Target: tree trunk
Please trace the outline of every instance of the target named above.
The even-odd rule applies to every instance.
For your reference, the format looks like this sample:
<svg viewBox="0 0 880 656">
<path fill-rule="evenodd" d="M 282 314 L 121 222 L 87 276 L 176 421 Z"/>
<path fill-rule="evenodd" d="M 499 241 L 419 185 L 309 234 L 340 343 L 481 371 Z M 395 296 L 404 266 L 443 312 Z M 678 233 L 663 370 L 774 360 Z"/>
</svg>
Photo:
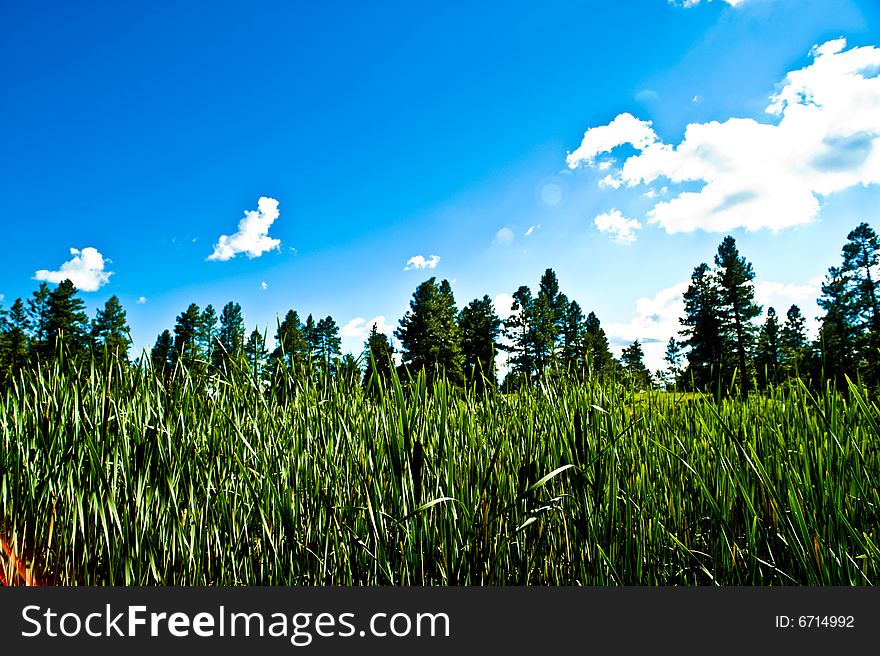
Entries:
<svg viewBox="0 0 880 656">
<path fill-rule="evenodd" d="M 735 326 L 737 335 L 737 346 L 740 370 L 740 378 L 741 396 L 744 400 L 748 394 L 746 365 L 745 342 L 743 328 L 738 305 L 734 299 L 733 305 Z"/>
</svg>

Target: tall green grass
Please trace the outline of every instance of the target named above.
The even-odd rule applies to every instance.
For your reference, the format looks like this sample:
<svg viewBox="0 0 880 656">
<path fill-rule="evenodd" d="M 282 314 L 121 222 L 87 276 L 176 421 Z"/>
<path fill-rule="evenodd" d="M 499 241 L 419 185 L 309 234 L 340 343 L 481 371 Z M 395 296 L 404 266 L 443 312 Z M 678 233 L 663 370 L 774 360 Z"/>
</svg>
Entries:
<svg viewBox="0 0 880 656">
<path fill-rule="evenodd" d="M 0 401 L 0 530 L 18 553 L 38 563 L 45 579 L 62 584 L 172 585 L 305 584 L 599 584 L 682 585 L 873 584 L 880 580 L 880 410 L 854 385 L 845 397 L 831 390 L 817 396 L 798 383 L 741 402 L 662 392 L 633 393 L 614 386 L 549 382 L 528 393 L 480 396 L 439 384 L 429 394 L 423 376 L 405 386 L 395 379 L 386 391 L 369 395 L 341 383 L 319 385 L 282 375 L 271 395 L 243 371 L 231 381 L 208 381 L 178 368 L 169 382 L 144 371 L 107 363 L 77 373 L 55 365 L 22 375 Z"/>
</svg>

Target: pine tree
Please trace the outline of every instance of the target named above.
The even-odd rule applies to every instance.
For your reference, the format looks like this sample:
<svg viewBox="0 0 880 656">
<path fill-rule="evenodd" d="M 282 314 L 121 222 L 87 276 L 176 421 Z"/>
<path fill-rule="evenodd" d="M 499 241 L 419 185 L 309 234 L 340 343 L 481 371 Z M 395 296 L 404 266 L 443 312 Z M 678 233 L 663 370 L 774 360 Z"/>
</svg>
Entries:
<svg viewBox="0 0 880 656">
<path fill-rule="evenodd" d="M 230 301 L 223 307 L 220 317 L 220 326 L 217 335 L 217 347 L 214 352 L 213 365 L 222 370 L 228 370 L 231 363 L 240 360 L 244 353 L 245 329 L 242 309 L 238 303 Z"/>
<path fill-rule="evenodd" d="M 787 311 L 786 320 L 781 329 L 779 339 L 781 371 L 784 377 L 788 378 L 806 373 L 806 367 L 808 355 L 808 349 L 806 327 L 806 323 L 799 307 L 793 304 Z"/>
<path fill-rule="evenodd" d="M 754 303 L 754 288 L 753 281 L 755 277 L 751 264 L 743 257 L 739 255 L 734 238 L 727 235 L 719 246 L 715 259 L 718 275 L 719 288 L 725 320 L 724 330 L 737 355 L 741 395 L 744 397 L 748 394 L 750 381 L 748 365 L 754 340 L 755 328 L 751 321 L 761 315 L 762 307 Z"/>
<path fill-rule="evenodd" d="M 825 310 L 825 314 L 821 321 L 816 347 L 820 357 L 821 373 L 824 378 L 833 382 L 842 389 L 847 386 L 847 376 L 854 378 L 857 372 L 856 345 L 857 341 L 856 318 L 852 290 L 849 286 L 847 277 L 839 267 L 831 267 L 821 287 L 822 295 L 817 302 L 821 308 Z"/>
<path fill-rule="evenodd" d="M 98 350 L 105 349 L 115 358 L 126 361 L 128 360 L 128 350 L 130 343 L 129 328 L 126 321 L 126 314 L 117 295 L 113 295 L 106 302 L 104 308 L 97 311 L 96 317 L 92 324 L 91 337 L 94 348 Z"/>
<path fill-rule="evenodd" d="M 847 242 L 843 247 L 843 263 L 840 271 L 848 277 L 849 284 L 852 288 L 855 301 L 859 309 L 858 314 L 862 327 L 880 335 L 880 308 L 878 308 L 878 296 L 880 296 L 880 278 L 875 279 L 877 269 L 880 264 L 880 242 L 875 232 L 868 224 L 863 222 L 847 235 Z"/>
<path fill-rule="evenodd" d="M 561 326 L 561 365 L 566 372 L 578 379 L 583 379 L 587 369 L 589 349 L 589 338 L 586 325 L 586 319 L 580 306 L 577 302 L 573 300 L 565 305 Z"/>
<path fill-rule="evenodd" d="M 880 277 L 877 273 L 880 262 L 880 242 L 875 231 L 864 221 L 847 235 L 847 242 L 842 248 L 843 261 L 840 272 L 846 277 L 853 304 L 852 318 L 856 334 L 855 345 L 865 383 L 872 386 L 880 384 L 880 308 L 878 308 L 878 296 L 880 296 Z"/>
<path fill-rule="evenodd" d="M 437 286 L 436 279 L 432 277 L 417 288 L 410 303 L 410 309 L 400 321 L 394 336 L 401 341 L 403 361 L 412 373 L 424 369 L 429 384 L 442 372 L 452 384 L 463 384 L 462 356 L 459 330 L 456 322 L 457 310 L 450 284 L 446 279 Z"/>
<path fill-rule="evenodd" d="M 711 387 L 722 374 L 726 358 L 727 345 L 722 334 L 722 322 L 721 297 L 716 275 L 704 262 L 694 268 L 688 289 L 684 293 L 685 317 L 679 320 L 684 327 L 680 334 L 685 338 L 681 343 L 689 349 L 687 355 L 688 365 L 683 377 L 686 383 L 690 383 L 697 389 L 705 389 Z"/>
<path fill-rule="evenodd" d="M 534 366 L 537 374 L 547 371 L 553 363 L 555 352 L 556 326 L 553 319 L 552 310 L 546 297 L 537 296 L 534 300 L 532 316 L 532 333 L 533 339 L 532 343 Z"/>
<path fill-rule="evenodd" d="M 767 311 L 767 317 L 760 331 L 756 355 L 756 367 L 759 384 L 762 389 L 769 385 L 779 383 L 778 371 L 781 359 L 780 336 L 780 330 L 776 310 L 770 306 Z"/>
<path fill-rule="evenodd" d="M 585 323 L 585 328 L 589 346 L 588 354 L 591 376 L 603 377 L 611 373 L 614 368 L 614 358 L 610 350 L 608 340 L 599 320 L 595 313 L 591 311 L 587 316 Z"/>
<path fill-rule="evenodd" d="M 328 316 L 318 321 L 316 328 L 318 351 L 317 349 L 318 361 L 322 371 L 325 376 L 331 375 L 334 368 L 334 364 L 341 353 L 341 339 L 339 336 L 339 328 L 332 316 Z"/>
<path fill-rule="evenodd" d="M 642 347 L 637 339 L 629 346 L 624 348 L 622 353 L 621 362 L 628 376 L 631 385 L 637 389 L 645 389 L 651 387 L 651 376 L 643 361 L 644 355 Z"/>
<path fill-rule="evenodd" d="M 484 295 L 481 299 L 474 299 L 459 312 L 458 322 L 461 338 L 465 379 L 479 390 L 483 390 L 487 386 L 494 388 L 497 384 L 495 355 L 498 349 L 497 339 L 501 329 L 501 322 L 488 295 Z"/>
<path fill-rule="evenodd" d="M 214 362 L 216 353 L 217 343 L 217 324 L 218 318 L 215 310 L 212 304 L 208 304 L 205 308 L 200 317 L 198 328 L 197 339 L 199 350 L 207 362 Z"/>
<path fill-rule="evenodd" d="M 9 380 L 27 365 L 28 355 L 28 334 L 29 324 L 25 306 L 21 298 L 17 298 L 13 303 L 8 312 L 5 312 L 0 323 L 2 330 L 0 337 L 0 384 L 5 386 Z"/>
<path fill-rule="evenodd" d="M 39 357 L 46 352 L 48 309 L 50 289 L 44 281 L 33 293 L 32 298 L 28 299 L 27 308 L 28 323 L 30 330 L 29 350 L 35 357 Z"/>
<path fill-rule="evenodd" d="M 303 372 L 308 361 L 308 352 L 309 348 L 303 334 L 303 327 L 297 312 L 290 309 L 285 316 L 284 320 L 279 323 L 275 338 L 277 346 L 272 355 L 273 362 L 284 364 L 290 370 L 299 374 Z"/>
<path fill-rule="evenodd" d="M 302 328 L 303 337 L 307 346 L 307 360 L 310 367 L 314 367 L 320 360 L 320 335 L 319 337 L 317 326 L 312 314 L 309 314 Z"/>
<path fill-rule="evenodd" d="M 163 375 L 172 368 L 175 360 L 175 353 L 173 340 L 170 331 L 165 329 L 157 338 L 150 355 L 151 366 L 158 374 Z"/>
<path fill-rule="evenodd" d="M 539 290 L 534 302 L 533 324 L 534 330 L 534 355 L 536 369 L 540 372 L 544 371 L 555 363 L 558 343 L 560 339 L 563 321 L 568 300 L 565 295 L 560 292 L 557 276 L 553 270 L 548 268 L 542 276 L 539 285 Z"/>
<path fill-rule="evenodd" d="M 265 372 L 267 359 L 269 353 L 265 344 L 265 335 L 255 326 L 244 346 L 244 353 L 251 371 L 254 378 L 258 380 L 262 378 Z"/>
<path fill-rule="evenodd" d="M 683 357 L 682 348 L 683 345 L 672 336 L 667 343 L 664 355 L 664 361 L 667 365 L 667 384 L 671 383 L 673 388 L 677 387 L 679 379 L 682 373 L 681 362 Z"/>
<path fill-rule="evenodd" d="M 29 321 L 25 307 L 21 298 L 16 298 L 9 310 L 5 320 L 7 333 L 9 339 L 7 344 L 9 361 L 15 369 L 23 368 L 27 363 Z"/>
<path fill-rule="evenodd" d="M 195 370 L 203 356 L 198 341 L 199 328 L 201 321 L 200 307 L 193 302 L 186 310 L 177 317 L 174 332 L 173 360 L 175 365 L 179 363 L 191 370 Z"/>
<path fill-rule="evenodd" d="M 390 383 L 394 364 L 393 356 L 394 350 L 387 336 L 383 333 L 378 332 L 377 324 L 373 323 L 370 332 L 364 346 L 364 357 L 365 369 L 363 379 L 363 384 L 366 389 L 372 380 L 376 386 L 384 386 Z"/>
<path fill-rule="evenodd" d="M 43 346 L 42 358 L 49 359 L 58 353 L 58 347 L 63 345 L 66 357 L 73 361 L 80 359 L 88 349 L 88 333 L 87 329 L 88 321 L 84 302 L 77 296 L 78 290 L 69 279 L 64 279 L 56 288 L 50 292 L 47 303 L 46 322 L 46 340 Z"/>
<path fill-rule="evenodd" d="M 522 285 L 514 292 L 510 315 L 504 322 L 503 336 L 510 343 L 504 348 L 511 354 L 508 361 L 509 367 L 509 372 L 505 382 L 505 389 L 531 382 L 536 372 L 535 354 L 537 339 L 534 323 L 535 309 L 535 303 L 529 286 Z"/>
</svg>

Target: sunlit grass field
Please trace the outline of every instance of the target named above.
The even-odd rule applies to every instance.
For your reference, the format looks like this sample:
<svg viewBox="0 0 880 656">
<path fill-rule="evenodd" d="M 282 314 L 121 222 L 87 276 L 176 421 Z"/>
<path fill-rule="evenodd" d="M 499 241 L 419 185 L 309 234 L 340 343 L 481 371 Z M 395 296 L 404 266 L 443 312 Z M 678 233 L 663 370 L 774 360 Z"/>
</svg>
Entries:
<svg viewBox="0 0 880 656">
<path fill-rule="evenodd" d="M 69 585 L 324 585 L 861 585 L 880 581 L 880 411 L 860 387 L 814 394 L 798 381 L 744 401 L 670 392 L 631 392 L 621 386 L 548 381 L 533 390 L 511 395 L 470 393 L 438 383 L 430 393 L 423 377 L 364 394 L 357 384 L 304 382 L 285 373 L 274 381 L 271 394 L 244 370 L 227 380 L 211 380 L 177 369 L 168 381 L 139 369 L 105 363 L 75 374 L 53 366 L 24 374 L 0 401 L 0 532 L 14 552 L 33 565 L 41 581 Z"/>
</svg>

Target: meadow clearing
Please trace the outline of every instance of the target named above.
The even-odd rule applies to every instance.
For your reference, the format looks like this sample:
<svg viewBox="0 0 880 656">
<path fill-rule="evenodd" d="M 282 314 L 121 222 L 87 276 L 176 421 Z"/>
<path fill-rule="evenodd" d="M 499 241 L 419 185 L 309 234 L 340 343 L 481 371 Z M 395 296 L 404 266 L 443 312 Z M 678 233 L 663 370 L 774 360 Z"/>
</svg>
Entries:
<svg viewBox="0 0 880 656">
<path fill-rule="evenodd" d="M 11 552 L 27 562 L 39 581 L 68 585 L 850 585 L 875 584 L 880 577 L 880 410 L 861 387 L 815 392 L 796 379 L 743 400 L 654 390 L 640 393 L 620 385 L 547 379 L 532 389 L 509 394 L 468 392 L 438 380 L 430 391 L 423 375 L 403 384 L 395 373 L 387 385 L 368 388 L 339 379 L 317 384 L 283 373 L 270 392 L 244 368 L 228 378 L 204 379 L 179 366 L 166 380 L 148 370 L 110 361 L 78 371 L 55 362 L 25 372 L 0 399 L 0 527 Z M 6 558 L 6 579 L 15 577 Z"/>
</svg>

